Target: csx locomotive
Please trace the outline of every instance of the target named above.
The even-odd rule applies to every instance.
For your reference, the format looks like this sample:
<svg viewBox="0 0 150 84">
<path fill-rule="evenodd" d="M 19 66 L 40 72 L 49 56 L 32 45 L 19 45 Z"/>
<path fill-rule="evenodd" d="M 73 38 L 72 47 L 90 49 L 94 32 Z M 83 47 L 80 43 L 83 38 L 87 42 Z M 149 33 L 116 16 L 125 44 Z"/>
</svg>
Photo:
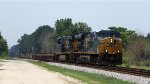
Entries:
<svg viewBox="0 0 150 84">
<path fill-rule="evenodd" d="M 34 54 L 32 55 L 32 59 L 42 60 L 47 61 L 62 61 L 78 63 L 86 63 L 102 65 L 118 65 L 122 63 L 122 40 L 121 40 L 119 32 L 108 30 L 102 30 L 98 32 L 83 33 L 73 36 L 67 36 L 59 37 L 56 42 L 55 49 L 56 52 L 54 52 L 51 54 Z"/>
<path fill-rule="evenodd" d="M 83 33 L 73 36 L 66 36 L 60 37 L 57 39 L 56 46 L 56 51 L 54 57 L 54 61 L 63 61 L 79 63 L 86 63 L 102 65 L 117 65 L 122 63 L 122 40 L 121 40 L 119 32 L 108 30 L 102 30 L 98 32 Z"/>
</svg>

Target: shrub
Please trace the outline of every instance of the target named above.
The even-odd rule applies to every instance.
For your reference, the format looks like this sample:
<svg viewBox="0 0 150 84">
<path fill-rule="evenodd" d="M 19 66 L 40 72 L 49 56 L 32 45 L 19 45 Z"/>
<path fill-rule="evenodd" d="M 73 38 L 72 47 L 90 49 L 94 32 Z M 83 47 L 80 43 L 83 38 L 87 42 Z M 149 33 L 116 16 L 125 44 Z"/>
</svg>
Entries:
<svg viewBox="0 0 150 84">
<path fill-rule="evenodd" d="M 140 66 L 141 65 L 146 66 L 150 66 L 150 49 L 149 45 L 150 47 L 150 42 L 145 39 L 141 38 L 137 38 L 135 41 L 129 44 L 126 51 L 124 49 L 123 54 L 123 56 L 126 61 L 130 64 L 132 64 Z"/>
</svg>

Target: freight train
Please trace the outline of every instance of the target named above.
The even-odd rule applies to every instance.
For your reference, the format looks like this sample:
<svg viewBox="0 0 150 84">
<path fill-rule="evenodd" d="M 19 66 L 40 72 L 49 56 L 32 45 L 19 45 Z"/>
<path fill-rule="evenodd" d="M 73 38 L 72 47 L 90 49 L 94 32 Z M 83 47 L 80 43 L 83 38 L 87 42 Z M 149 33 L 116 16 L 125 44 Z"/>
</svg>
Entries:
<svg viewBox="0 0 150 84">
<path fill-rule="evenodd" d="M 102 30 L 98 32 L 81 33 L 77 35 L 73 36 L 65 36 L 57 38 L 56 44 L 55 46 L 55 50 L 56 52 L 52 54 L 35 54 L 31 57 L 34 59 L 38 59 L 39 60 L 41 59 L 49 61 L 63 61 L 67 62 L 82 63 L 96 64 L 101 65 L 117 65 L 122 64 L 122 40 L 120 37 L 120 33 L 116 31 L 108 30 Z"/>
</svg>

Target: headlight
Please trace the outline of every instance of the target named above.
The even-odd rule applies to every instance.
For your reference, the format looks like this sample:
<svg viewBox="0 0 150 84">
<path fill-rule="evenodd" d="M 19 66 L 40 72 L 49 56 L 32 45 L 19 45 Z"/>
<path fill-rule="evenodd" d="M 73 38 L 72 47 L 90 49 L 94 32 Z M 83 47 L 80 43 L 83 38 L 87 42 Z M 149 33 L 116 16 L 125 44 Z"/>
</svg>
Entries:
<svg viewBox="0 0 150 84">
<path fill-rule="evenodd" d="M 106 50 L 105 50 L 106 52 L 108 51 Z"/>
<path fill-rule="evenodd" d="M 119 49 L 118 52 L 119 54 Z"/>
<path fill-rule="evenodd" d="M 112 38 L 111 41 L 112 43 Z"/>
</svg>

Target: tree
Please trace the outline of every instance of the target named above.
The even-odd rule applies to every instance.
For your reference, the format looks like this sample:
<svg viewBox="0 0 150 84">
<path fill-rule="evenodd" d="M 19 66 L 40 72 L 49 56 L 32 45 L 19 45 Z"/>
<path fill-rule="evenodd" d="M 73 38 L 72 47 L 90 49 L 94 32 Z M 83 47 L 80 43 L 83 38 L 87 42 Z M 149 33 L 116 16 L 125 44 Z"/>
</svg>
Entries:
<svg viewBox="0 0 150 84">
<path fill-rule="evenodd" d="M 74 24 L 72 23 L 72 19 L 68 18 L 67 19 L 65 18 L 66 19 L 61 19 L 56 21 L 55 24 L 56 32 L 58 37 L 64 36 L 68 35 L 66 36 L 71 35 L 76 35 L 83 32 L 90 32 L 91 31 L 91 27 L 89 27 L 86 23 L 80 22 Z"/>
<path fill-rule="evenodd" d="M 146 37 L 150 42 L 150 33 L 148 33 Z"/>
<path fill-rule="evenodd" d="M 51 28 L 51 27 L 47 25 L 42 25 L 44 26 L 39 26 L 37 30 L 30 35 L 24 34 L 18 41 L 19 45 L 18 43 L 19 53 L 22 54 L 37 53 L 50 53 L 54 47 L 55 46 L 51 46 L 54 45 L 54 38 L 52 38 L 56 35 L 55 34 L 54 28 Z"/>
<path fill-rule="evenodd" d="M 85 23 L 79 22 L 74 24 L 72 29 L 71 30 L 71 35 L 74 35 L 79 34 L 83 32 L 90 32 L 91 31 L 91 27 L 90 27 Z"/>
<path fill-rule="evenodd" d="M 21 39 L 18 40 L 20 53 L 26 54 L 24 53 L 31 51 L 29 50 L 30 46 L 30 38 L 29 40 L 30 36 L 26 34 L 25 33 L 22 37 L 21 35 Z"/>
<path fill-rule="evenodd" d="M 69 35 L 70 31 L 69 31 L 73 26 L 72 19 L 70 18 L 64 18 L 66 19 L 61 19 L 56 21 L 55 24 L 56 32 L 58 37 L 65 35 Z"/>
<path fill-rule="evenodd" d="M 0 56 L 4 54 L 7 55 L 8 53 L 8 47 L 7 42 L 3 37 L 0 32 Z"/>
<path fill-rule="evenodd" d="M 54 43 L 55 39 L 54 36 L 55 38 L 55 33 L 54 28 L 52 28 L 49 26 L 41 26 L 42 29 L 43 27 L 43 32 L 41 33 L 38 39 L 38 45 L 40 46 L 41 50 L 40 52 L 43 53 L 49 53 L 54 52 L 54 47 L 55 47 Z M 45 27 L 45 31 L 44 29 Z"/>
<path fill-rule="evenodd" d="M 14 45 L 10 48 L 9 53 L 9 55 L 12 56 L 19 56 L 19 46 L 18 45 Z"/>
</svg>

